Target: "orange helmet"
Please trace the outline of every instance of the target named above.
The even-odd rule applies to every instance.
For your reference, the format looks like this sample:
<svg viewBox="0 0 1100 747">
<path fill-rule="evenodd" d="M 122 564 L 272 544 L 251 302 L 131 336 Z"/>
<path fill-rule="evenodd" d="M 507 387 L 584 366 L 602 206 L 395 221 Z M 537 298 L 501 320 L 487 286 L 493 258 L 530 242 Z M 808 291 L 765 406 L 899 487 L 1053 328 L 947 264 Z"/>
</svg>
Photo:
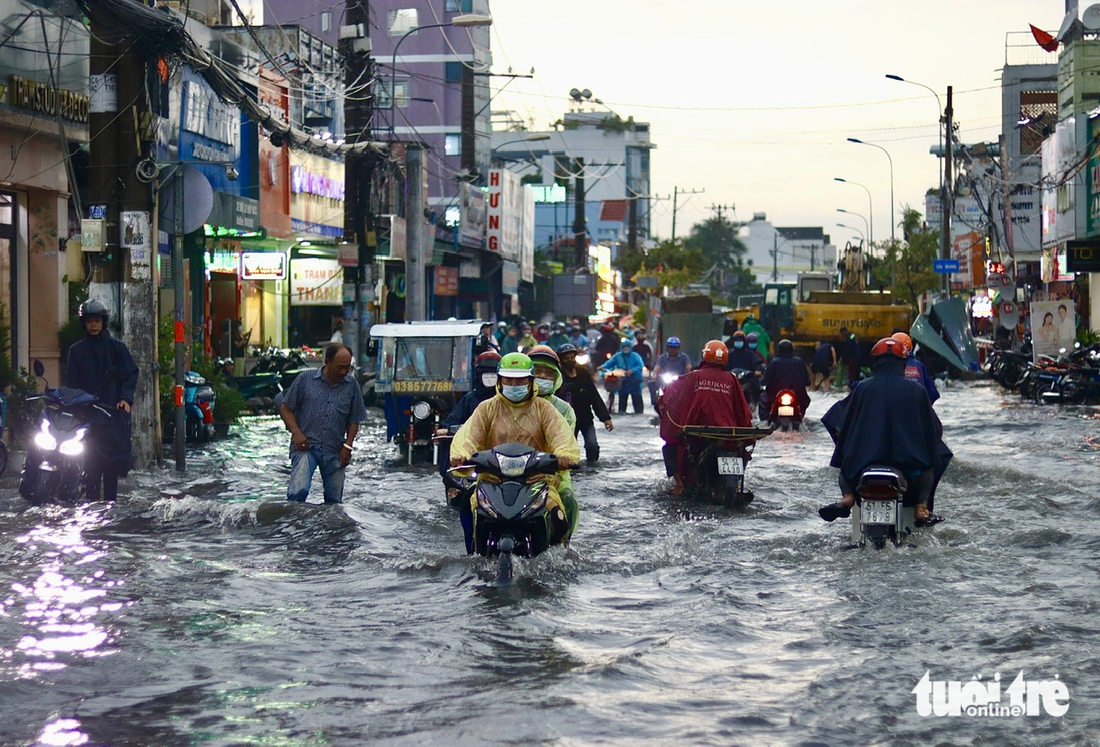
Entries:
<svg viewBox="0 0 1100 747">
<path fill-rule="evenodd" d="M 728 349 L 726 345 L 719 340 L 711 340 L 705 344 L 702 350 L 702 360 L 709 363 L 725 364 L 728 359 Z"/>
<path fill-rule="evenodd" d="M 888 337 L 879 340 L 872 349 L 871 355 L 876 358 L 882 355 L 892 354 L 903 360 L 908 357 L 903 344 L 894 337 Z"/>
<path fill-rule="evenodd" d="M 911 337 L 907 334 L 903 332 L 897 332 L 892 335 L 891 338 L 899 341 L 902 345 L 907 355 L 913 350 L 913 343 Z"/>
</svg>

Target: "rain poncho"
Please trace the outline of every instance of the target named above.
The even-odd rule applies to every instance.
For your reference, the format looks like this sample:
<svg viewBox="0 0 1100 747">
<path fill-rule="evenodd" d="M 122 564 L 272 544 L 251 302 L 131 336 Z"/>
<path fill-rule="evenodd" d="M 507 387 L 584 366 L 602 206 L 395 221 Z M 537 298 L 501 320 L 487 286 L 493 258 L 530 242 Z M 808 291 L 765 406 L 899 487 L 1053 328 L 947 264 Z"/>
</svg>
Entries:
<svg viewBox="0 0 1100 747">
<path fill-rule="evenodd" d="M 685 411 L 683 425 L 733 427 L 748 427 L 752 425 L 752 414 L 736 376 L 726 370 L 720 365 L 706 363 L 677 382 L 686 382 L 693 392 Z M 744 442 L 730 441 L 725 448 L 739 448 Z"/>
<path fill-rule="evenodd" d="M 550 402 L 565 420 L 570 433 L 576 433 L 577 417 L 570 403 L 556 395 L 563 383 L 563 376 L 559 368 L 555 366 L 556 379 L 553 391 L 548 395 L 539 395 L 539 398 Z M 579 505 L 576 500 L 570 470 L 563 470 L 558 473 L 560 480 L 559 493 L 570 520 L 570 535 L 575 530 L 579 516 Z M 547 363 L 540 360 L 538 365 L 547 365 Z"/>
<path fill-rule="evenodd" d="M 743 323 L 741 329 L 746 335 L 754 332 L 757 336 L 757 340 L 758 348 L 765 357 L 769 356 L 771 338 L 760 323 L 756 319 L 750 315 Z"/>
<path fill-rule="evenodd" d="M 643 371 L 644 365 L 641 357 L 632 351 L 623 350 L 617 353 L 601 366 L 601 370 L 608 371 L 616 369 L 622 369 L 633 372 L 633 375 L 623 377 L 621 391 L 628 394 L 641 391 L 643 381 Z"/>
<path fill-rule="evenodd" d="M 511 402 L 499 394 L 479 405 L 454 437 L 451 447 L 451 459 L 467 460 L 474 452 L 507 443 L 522 443 L 543 452 L 556 454 L 559 458 L 580 463 L 580 450 L 576 438 L 564 419 L 551 403 L 538 397 L 517 404 Z M 570 514 L 560 496 L 555 480 L 550 480 L 550 505 L 559 505 Z M 471 502 L 476 501 L 476 496 L 471 496 Z M 575 513 L 569 516 L 574 521 Z"/>
<path fill-rule="evenodd" d="M 765 389 L 761 400 L 762 404 L 762 409 L 770 407 L 775 397 L 780 391 L 789 390 L 795 394 L 800 410 L 805 413 L 810 403 L 810 399 L 807 389 L 810 385 L 809 375 L 805 365 L 799 357 L 792 355 L 777 355 L 767 366 L 761 383 Z"/>
<path fill-rule="evenodd" d="M 932 469 L 937 483 L 953 455 L 942 440 L 942 426 L 923 388 L 904 377 L 905 360 L 882 355 L 875 363 L 872 377 L 861 382 L 849 396 L 834 405 L 821 419 L 836 444 L 830 465 L 839 468 L 846 480 L 855 485 L 863 469 L 873 465 L 891 466 L 909 474 L 928 469 Z M 927 506 L 932 510 L 932 498 Z"/>
</svg>

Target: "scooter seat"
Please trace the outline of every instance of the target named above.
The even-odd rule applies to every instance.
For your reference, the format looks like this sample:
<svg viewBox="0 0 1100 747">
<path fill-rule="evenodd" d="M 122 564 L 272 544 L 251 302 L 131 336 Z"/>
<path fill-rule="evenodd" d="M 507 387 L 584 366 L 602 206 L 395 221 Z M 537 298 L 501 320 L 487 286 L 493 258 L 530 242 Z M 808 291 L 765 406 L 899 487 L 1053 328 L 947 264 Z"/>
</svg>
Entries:
<svg viewBox="0 0 1100 747">
<path fill-rule="evenodd" d="M 861 473 L 857 490 L 862 488 L 867 482 L 875 480 L 885 480 L 896 481 L 901 491 L 907 490 L 907 481 L 903 473 L 899 470 L 893 467 L 882 465 L 873 465 L 865 468 Z"/>
</svg>

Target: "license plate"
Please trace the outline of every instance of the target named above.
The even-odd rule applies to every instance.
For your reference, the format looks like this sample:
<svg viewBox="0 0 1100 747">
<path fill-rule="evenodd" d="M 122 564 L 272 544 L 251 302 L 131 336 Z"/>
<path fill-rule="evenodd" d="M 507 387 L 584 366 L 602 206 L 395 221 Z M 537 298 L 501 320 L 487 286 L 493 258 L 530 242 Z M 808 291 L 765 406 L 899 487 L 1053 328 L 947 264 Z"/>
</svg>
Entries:
<svg viewBox="0 0 1100 747">
<path fill-rule="evenodd" d="M 778 417 L 794 417 L 795 414 L 793 406 L 782 406 L 778 407 Z"/>
<path fill-rule="evenodd" d="M 862 524 L 891 525 L 895 524 L 896 519 L 897 501 L 865 501 L 862 502 L 860 513 L 860 520 Z"/>
<path fill-rule="evenodd" d="M 718 457 L 718 471 L 720 475 L 743 475 L 743 462 L 741 457 Z"/>
</svg>

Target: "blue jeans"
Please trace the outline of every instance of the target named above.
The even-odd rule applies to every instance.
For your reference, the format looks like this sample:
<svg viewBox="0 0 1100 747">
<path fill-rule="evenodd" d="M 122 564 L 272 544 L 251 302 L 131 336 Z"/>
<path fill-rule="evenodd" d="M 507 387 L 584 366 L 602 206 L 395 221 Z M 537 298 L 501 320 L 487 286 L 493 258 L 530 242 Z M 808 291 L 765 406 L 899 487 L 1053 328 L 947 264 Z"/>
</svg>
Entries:
<svg viewBox="0 0 1100 747">
<path fill-rule="evenodd" d="M 315 469 L 320 469 L 323 485 L 325 503 L 341 503 L 345 476 L 345 468 L 341 467 L 339 453 L 328 452 L 315 445 L 307 450 L 292 450 L 291 455 L 291 474 L 287 494 L 287 500 L 297 502 L 306 502 Z"/>
</svg>

